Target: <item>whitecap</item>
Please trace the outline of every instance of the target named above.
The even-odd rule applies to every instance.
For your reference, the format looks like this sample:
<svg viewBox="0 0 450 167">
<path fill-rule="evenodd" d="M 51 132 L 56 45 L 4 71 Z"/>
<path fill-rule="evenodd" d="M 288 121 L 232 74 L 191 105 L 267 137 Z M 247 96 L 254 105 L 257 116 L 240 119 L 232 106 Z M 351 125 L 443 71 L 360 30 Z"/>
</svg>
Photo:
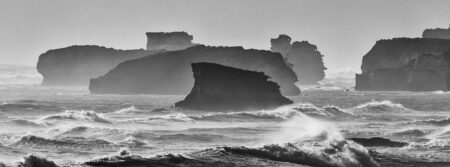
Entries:
<svg viewBox="0 0 450 167">
<path fill-rule="evenodd" d="M 57 114 L 48 116 L 46 116 L 40 119 L 40 121 L 53 121 L 72 120 L 80 120 L 93 122 L 104 123 L 108 123 L 108 124 L 112 123 L 111 121 L 107 119 L 93 111 L 77 110 L 67 110 L 62 113 Z"/>
</svg>

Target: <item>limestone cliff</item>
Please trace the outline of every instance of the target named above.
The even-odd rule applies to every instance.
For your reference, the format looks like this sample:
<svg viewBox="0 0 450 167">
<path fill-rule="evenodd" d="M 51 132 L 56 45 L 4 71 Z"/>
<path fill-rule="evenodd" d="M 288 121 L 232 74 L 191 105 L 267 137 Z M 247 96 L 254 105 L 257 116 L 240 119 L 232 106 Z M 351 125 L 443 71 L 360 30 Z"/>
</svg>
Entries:
<svg viewBox="0 0 450 167">
<path fill-rule="evenodd" d="M 180 50 L 185 49 L 194 45 L 192 42 L 193 38 L 193 36 L 185 32 L 148 32 L 146 33 L 147 37 L 147 50 L 164 50 L 169 51 Z"/>
<path fill-rule="evenodd" d="M 122 63 L 105 75 L 91 80 L 89 89 L 91 93 L 142 94 L 179 94 L 184 95 L 188 94 L 194 83 L 190 67 L 191 63 L 200 62 L 209 62 L 242 69 L 263 72 L 270 77 L 271 80 L 279 84 L 284 95 L 297 95 L 301 92 L 294 84 L 297 80 L 295 73 L 285 64 L 280 54 L 262 50 L 244 49 L 241 47 L 211 47 L 200 45 L 183 50 L 160 53 L 151 56 L 128 61 Z"/>
<path fill-rule="evenodd" d="M 287 58 L 286 57 L 286 56 L 291 49 L 291 38 L 288 36 L 284 34 L 282 34 L 277 37 L 279 38 L 273 38 L 270 40 L 271 44 L 271 46 L 270 50 L 274 52 L 281 53 L 283 57 Z"/>
<path fill-rule="evenodd" d="M 362 64 L 361 68 L 363 73 L 373 70 L 380 69 L 386 69 L 397 68 L 402 66 L 408 63 L 419 56 L 425 54 L 440 55 L 447 50 L 450 49 L 450 40 L 438 39 L 411 38 L 395 38 L 393 39 L 385 40 L 381 40 L 377 41 L 373 48 L 363 57 Z"/>
<path fill-rule="evenodd" d="M 50 50 L 40 55 L 37 65 L 37 70 L 43 77 L 42 85 L 49 86 L 87 86 L 89 83 L 89 79 L 103 75 L 118 64 L 126 60 L 138 58 L 154 53 L 155 52 L 147 51 L 142 49 L 136 50 L 119 50 L 98 46 L 87 45 L 83 46 L 74 46 L 58 49 Z"/>
<path fill-rule="evenodd" d="M 318 51 L 316 46 L 306 41 L 299 42 L 297 41 L 292 44 L 292 48 L 288 53 L 286 57 L 289 63 L 293 64 L 292 68 L 296 73 L 299 79 L 299 84 L 315 84 L 321 80 L 325 77 L 325 73 L 326 67 L 325 67 L 322 59 L 323 55 Z"/>
<path fill-rule="evenodd" d="M 448 75 L 449 71 L 448 64 L 448 52 L 450 49 L 450 40 L 438 39 L 428 39 L 418 38 L 414 39 L 404 38 L 399 38 L 388 40 L 380 40 L 375 45 L 363 58 L 362 68 L 362 74 L 356 74 L 356 81 L 355 90 L 398 90 L 421 91 L 448 90 Z"/>
<path fill-rule="evenodd" d="M 297 75 L 300 84 L 317 84 L 318 81 L 322 80 L 325 76 L 324 72 L 326 69 L 323 62 L 323 55 L 317 50 L 317 46 L 311 44 L 307 41 L 302 41 L 300 42 L 296 41 L 291 44 L 291 39 L 289 36 L 282 34 L 277 38 L 271 39 L 271 51 L 281 53 L 285 59 L 286 63 L 292 68 Z"/>
<path fill-rule="evenodd" d="M 449 28 L 445 29 L 440 28 L 432 29 L 428 29 L 424 30 L 423 34 L 422 35 L 423 38 L 431 38 L 446 39 L 450 39 L 450 25 Z"/>
<path fill-rule="evenodd" d="M 195 80 L 194 85 L 189 95 L 182 101 L 176 103 L 175 106 L 178 107 L 197 110 L 216 111 L 229 111 L 252 110 L 270 109 L 287 104 L 292 104 L 293 102 L 281 95 L 278 84 L 272 81 L 268 81 L 269 77 L 261 72 L 248 71 L 212 63 L 192 63 L 192 70 Z"/>
</svg>

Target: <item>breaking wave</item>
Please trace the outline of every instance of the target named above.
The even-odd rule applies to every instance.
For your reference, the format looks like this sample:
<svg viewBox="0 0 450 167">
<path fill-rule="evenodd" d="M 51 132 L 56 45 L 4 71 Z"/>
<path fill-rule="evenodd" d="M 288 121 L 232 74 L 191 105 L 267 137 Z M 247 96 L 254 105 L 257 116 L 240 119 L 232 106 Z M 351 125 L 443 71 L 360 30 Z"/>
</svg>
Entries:
<svg viewBox="0 0 450 167">
<path fill-rule="evenodd" d="M 95 112 L 94 111 L 74 110 L 66 110 L 65 112 L 53 115 L 43 117 L 41 120 L 42 121 L 50 121 L 69 120 L 80 120 L 94 122 L 102 123 L 106 123 L 111 124 L 112 122 L 105 118 L 104 118 Z"/>
<path fill-rule="evenodd" d="M 48 125 L 49 124 L 44 124 L 33 121 L 26 120 L 22 119 L 18 119 L 16 120 L 12 120 L 11 122 L 16 125 L 30 127 L 40 127 Z"/>
<path fill-rule="evenodd" d="M 134 112 L 143 111 L 138 109 L 133 105 L 130 106 L 125 108 L 123 108 L 119 110 L 115 111 L 115 113 L 125 113 Z"/>
<path fill-rule="evenodd" d="M 234 121 L 263 120 L 282 121 L 290 119 L 294 117 L 299 116 L 305 114 L 312 116 L 324 117 L 348 116 L 352 115 L 337 107 L 333 106 L 328 106 L 323 108 L 319 108 L 311 104 L 295 104 L 293 105 L 283 106 L 273 110 L 248 111 L 240 112 L 220 112 L 210 113 L 198 115 L 189 115 L 181 113 L 175 113 L 163 115 L 152 116 L 145 119 L 151 121 L 162 121 L 183 122 L 206 121 Z"/>
<path fill-rule="evenodd" d="M 450 94 L 450 92 L 445 92 L 447 91 L 438 90 L 440 91 L 434 91 L 430 93 L 438 95 Z"/>
<path fill-rule="evenodd" d="M 415 123 L 424 124 L 428 124 L 438 126 L 443 126 L 450 125 L 450 118 L 444 118 L 446 119 L 435 120 L 437 119 L 432 119 L 420 121 L 415 121 Z"/>
<path fill-rule="evenodd" d="M 218 140 L 225 140 L 229 141 L 234 139 L 223 135 L 205 134 L 172 134 L 170 135 L 162 135 L 154 139 L 159 140 L 165 141 L 169 140 L 173 140 L 188 141 L 210 142 Z"/>
<path fill-rule="evenodd" d="M 152 116 L 145 119 L 145 120 L 152 121 L 162 121 L 179 122 L 191 122 L 195 121 L 188 116 L 188 115 L 180 113 L 171 113 L 173 114 L 162 115 Z"/>
<path fill-rule="evenodd" d="M 358 166 L 376 166 L 378 165 L 363 146 L 346 140 L 335 126 L 329 123 L 317 120 L 306 115 L 299 115 L 281 125 L 280 131 L 273 134 L 272 135 L 270 143 L 275 143 L 275 145 L 263 146 L 265 147 L 256 150 L 252 149 L 243 152 L 253 152 L 257 155 L 265 157 L 276 161 L 282 160 L 287 162 L 317 166 L 331 166 L 335 167 Z M 285 146 L 281 146 L 283 142 Z"/>
<path fill-rule="evenodd" d="M 139 147 L 147 145 L 147 143 L 137 140 L 134 136 L 129 136 L 122 141 L 117 144 L 121 145 L 125 145 L 129 147 Z"/>
<path fill-rule="evenodd" d="M 405 130 L 397 132 L 395 132 L 394 131 L 393 136 L 402 137 L 417 137 L 424 136 L 425 134 L 424 132 L 418 129 L 408 129 L 410 130 Z"/>
<path fill-rule="evenodd" d="M 354 113 L 369 113 L 373 114 L 384 113 L 397 113 L 407 111 L 409 111 L 409 109 L 405 108 L 402 104 L 396 103 L 391 102 L 393 101 L 385 100 L 381 101 L 373 100 L 370 102 L 369 102 L 356 106 L 353 110 Z"/>
<path fill-rule="evenodd" d="M 111 145 L 111 143 L 107 141 L 103 140 L 95 139 L 92 140 L 81 137 L 65 138 L 57 140 L 55 139 L 50 139 L 42 137 L 31 135 L 26 135 L 21 137 L 12 145 L 33 146 L 83 146 L 102 147 Z"/>
<path fill-rule="evenodd" d="M 423 144 L 424 146 L 442 150 L 447 150 L 447 152 L 450 148 L 450 126 L 447 126 L 442 129 L 425 137 L 429 139 L 425 144 Z"/>
<path fill-rule="evenodd" d="M 260 144 L 264 146 L 254 148 L 242 147 L 221 147 L 214 149 L 208 149 L 201 151 L 186 154 L 186 156 L 179 156 L 169 155 L 146 158 L 131 155 L 127 152 L 117 156 L 108 157 L 87 162 L 84 164 L 95 166 L 106 166 L 126 164 L 145 165 L 151 164 L 182 165 L 189 164 L 195 166 L 223 166 L 226 164 L 233 166 L 238 166 L 249 162 L 239 164 L 243 156 L 248 158 L 257 157 L 262 161 L 285 162 L 306 165 L 329 167 L 357 167 L 364 166 L 366 167 L 379 166 L 364 147 L 354 142 L 346 140 L 340 133 L 340 131 L 331 124 L 317 120 L 297 110 L 295 105 L 291 105 L 272 110 L 253 112 L 240 112 L 211 114 L 196 116 L 189 116 L 183 115 L 183 118 L 187 118 L 195 120 L 214 120 L 225 117 L 242 117 L 270 119 L 274 118 L 288 120 L 282 123 L 280 129 L 272 134 L 268 141 L 260 141 L 263 143 L 274 143 L 272 144 Z M 159 136 L 160 139 L 165 141 L 173 139 L 192 140 L 198 141 L 203 140 L 207 141 L 225 138 L 227 136 L 203 134 L 187 135 L 181 134 Z"/>
</svg>

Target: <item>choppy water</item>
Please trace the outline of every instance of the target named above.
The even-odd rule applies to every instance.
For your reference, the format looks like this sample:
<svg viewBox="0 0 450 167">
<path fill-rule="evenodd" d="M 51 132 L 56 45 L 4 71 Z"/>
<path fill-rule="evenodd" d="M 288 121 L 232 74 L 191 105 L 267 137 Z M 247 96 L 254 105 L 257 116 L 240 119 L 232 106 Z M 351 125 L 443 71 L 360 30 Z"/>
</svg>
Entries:
<svg viewBox="0 0 450 167">
<path fill-rule="evenodd" d="M 90 95 L 86 89 L 75 88 L 69 89 L 48 88 L 37 86 L 41 78 L 32 67 L 21 67 L 0 66 L 0 165 L 15 166 L 21 163 L 41 163 L 36 166 L 55 166 L 46 160 L 53 161 L 60 166 L 234 166 L 423 166 L 450 166 L 450 93 L 440 91 L 419 93 L 409 92 L 364 92 L 344 91 L 348 84 L 340 80 L 326 80 L 325 87 L 315 87 L 303 88 L 302 96 L 290 97 L 296 104 L 264 111 L 224 112 L 205 112 L 174 109 L 172 105 L 184 96 L 138 95 Z"/>
<path fill-rule="evenodd" d="M 214 166 L 379 166 L 444 166 L 450 166 L 450 95 L 445 92 L 428 92 L 424 93 L 402 92 L 347 92 L 336 89 L 309 89 L 304 91 L 302 96 L 290 97 L 296 104 L 265 111 L 225 112 L 205 112 L 173 109 L 172 105 L 184 96 L 138 95 L 90 95 L 86 89 L 56 89 L 33 86 L 5 86 L 0 91 L 0 161 L 8 165 L 16 165 L 25 156 L 31 154 L 38 155 L 61 165 L 86 166 L 87 164 L 95 166 L 102 165 L 106 166 L 123 162 L 145 163 L 162 165 L 175 164 Z M 380 137 L 394 141 L 408 143 L 404 145 L 371 141 L 375 146 L 363 146 L 345 138 L 371 138 Z"/>
</svg>

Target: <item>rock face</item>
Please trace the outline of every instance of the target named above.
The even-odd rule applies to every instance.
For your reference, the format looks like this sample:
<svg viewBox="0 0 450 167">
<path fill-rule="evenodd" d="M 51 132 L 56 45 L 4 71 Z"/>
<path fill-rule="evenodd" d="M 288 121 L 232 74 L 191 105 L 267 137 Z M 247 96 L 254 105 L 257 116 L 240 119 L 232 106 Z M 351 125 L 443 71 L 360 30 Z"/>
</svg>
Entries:
<svg viewBox="0 0 450 167">
<path fill-rule="evenodd" d="M 192 42 L 193 38 L 193 36 L 185 32 L 148 32 L 146 33 L 147 37 L 147 50 L 164 50 L 168 51 L 181 50 L 185 49 L 194 45 Z"/>
<path fill-rule="evenodd" d="M 395 39 L 378 41 L 372 49 L 363 57 L 362 74 L 356 74 L 356 83 L 355 90 L 397 90 L 420 91 L 448 90 L 449 76 L 449 63 L 450 40 L 438 39 L 428 39 L 418 38 L 414 39 L 404 38 L 397 38 Z"/>
<path fill-rule="evenodd" d="M 270 77 L 271 80 L 277 83 L 281 86 L 281 92 L 285 95 L 298 95 L 301 91 L 293 84 L 298 81 L 295 73 L 285 64 L 280 54 L 261 50 L 247 50 L 240 47 L 211 47 L 199 45 L 184 50 L 159 53 L 152 56 L 127 61 L 122 63 L 105 75 L 91 80 L 89 89 L 91 93 L 103 94 L 107 93 L 124 94 L 175 94 L 184 95 L 188 94 L 194 83 L 190 67 L 191 63 L 202 62 L 206 62 L 215 63 L 236 68 L 254 71 L 263 72 Z"/>
<path fill-rule="evenodd" d="M 119 50 L 97 46 L 89 45 L 84 46 L 72 46 L 60 49 L 50 50 L 40 55 L 37 65 L 37 71 L 44 77 L 42 85 L 49 86 L 88 86 L 90 77 L 91 78 L 97 77 L 104 74 L 121 62 L 132 59 L 139 58 L 156 52 L 152 51 L 147 51 L 142 49 L 136 50 Z"/>
<path fill-rule="evenodd" d="M 271 39 L 271 51 L 281 53 L 289 65 L 296 73 L 300 84 L 316 84 L 325 77 L 325 73 L 326 67 L 325 67 L 322 59 L 323 55 L 317 50 L 317 46 L 311 44 L 307 41 L 298 42 L 298 41 L 291 43 L 291 38 L 286 35 L 279 35 L 278 38 Z"/>
<path fill-rule="evenodd" d="M 438 28 L 434 29 L 427 29 L 423 32 L 422 37 L 425 38 L 429 38 L 446 39 L 450 39 L 450 26 L 449 24 L 449 28 L 445 29 Z"/>
<path fill-rule="evenodd" d="M 270 49 L 271 51 L 280 53 L 284 56 L 282 57 L 286 57 L 286 56 L 291 49 L 291 37 L 288 36 L 284 34 L 280 34 L 278 38 L 273 38 L 270 40 L 271 44 L 271 48 Z"/>
<path fill-rule="evenodd" d="M 195 82 L 190 94 L 182 101 L 175 103 L 176 107 L 186 108 L 198 110 L 221 111 L 257 110 L 275 108 L 282 105 L 288 104 L 292 104 L 292 101 L 282 96 L 279 89 L 280 87 L 274 82 L 268 80 L 268 76 L 261 72 L 248 71 L 212 63 L 193 63 L 192 66 Z"/>
</svg>

